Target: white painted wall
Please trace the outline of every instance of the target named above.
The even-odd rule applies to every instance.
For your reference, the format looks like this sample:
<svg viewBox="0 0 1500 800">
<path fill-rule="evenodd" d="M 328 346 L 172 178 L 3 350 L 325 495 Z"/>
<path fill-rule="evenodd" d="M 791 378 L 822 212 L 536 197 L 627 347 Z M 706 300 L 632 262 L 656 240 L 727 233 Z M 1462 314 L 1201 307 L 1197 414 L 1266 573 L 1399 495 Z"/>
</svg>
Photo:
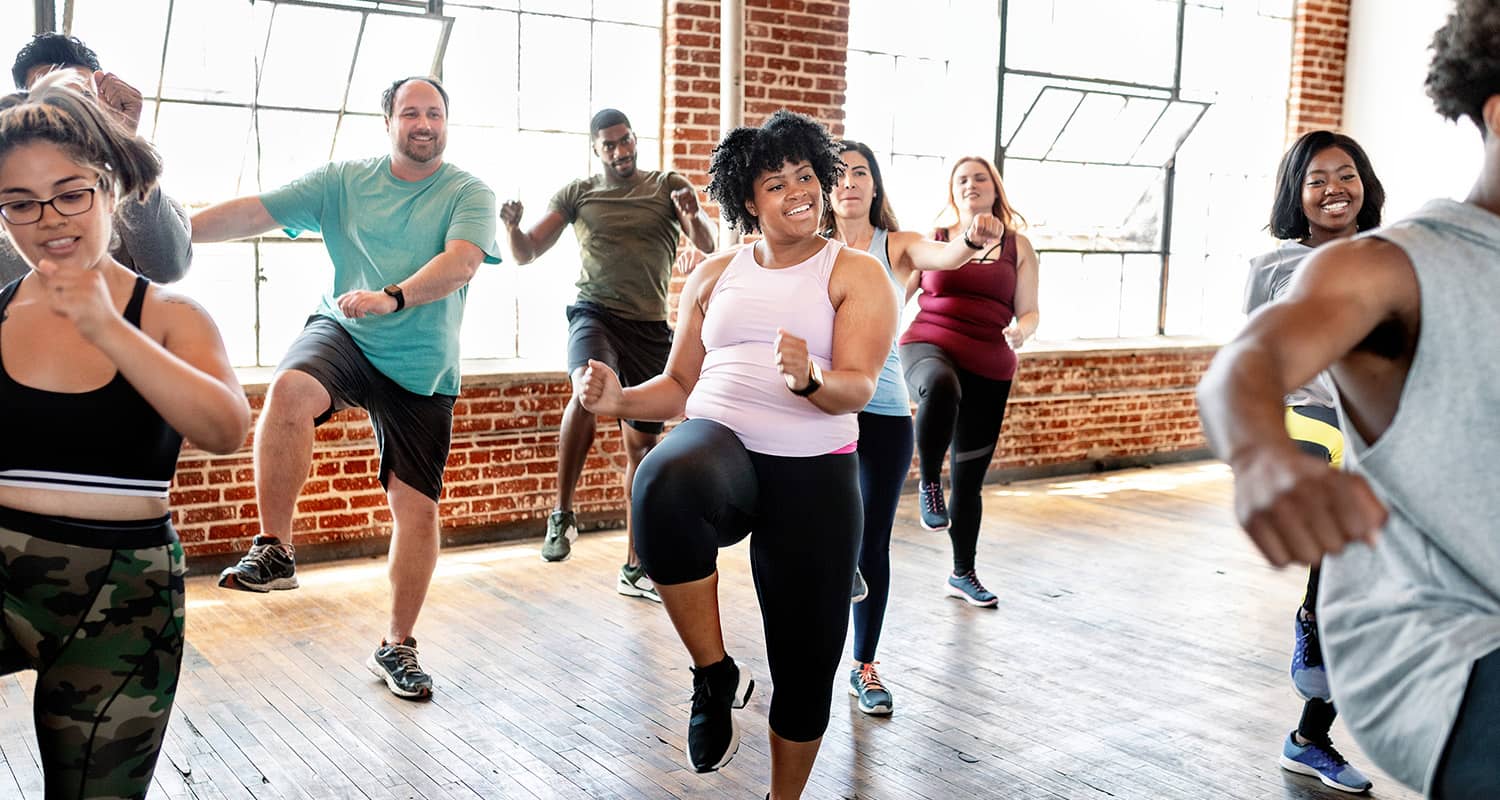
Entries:
<svg viewBox="0 0 1500 800">
<path fill-rule="evenodd" d="M 1451 10 L 1451 3 L 1440 0 L 1351 0 L 1350 26 L 1345 83 L 1344 132 L 1355 138 L 1367 151 L 1387 193 L 1384 218 L 1392 222 L 1434 197 L 1464 198 L 1478 173 L 1482 159 L 1482 145 L 1476 126 L 1465 119 L 1453 124 L 1439 117 L 1425 91 L 1424 82 L 1430 61 L 1430 41 Z"/>
</svg>

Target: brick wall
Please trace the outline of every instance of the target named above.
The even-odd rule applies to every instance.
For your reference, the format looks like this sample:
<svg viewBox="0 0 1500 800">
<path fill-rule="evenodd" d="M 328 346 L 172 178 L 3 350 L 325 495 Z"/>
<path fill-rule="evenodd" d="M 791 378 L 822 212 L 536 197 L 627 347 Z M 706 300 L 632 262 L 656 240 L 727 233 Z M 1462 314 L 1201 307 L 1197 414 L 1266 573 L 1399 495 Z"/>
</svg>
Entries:
<svg viewBox="0 0 1500 800">
<path fill-rule="evenodd" d="M 1288 102 L 1287 137 L 1288 142 L 1311 130 L 1322 129 L 1339 130 L 1342 126 L 1345 63 L 1348 37 L 1350 0 L 1297 0 L 1293 25 L 1294 34 Z"/>
</svg>

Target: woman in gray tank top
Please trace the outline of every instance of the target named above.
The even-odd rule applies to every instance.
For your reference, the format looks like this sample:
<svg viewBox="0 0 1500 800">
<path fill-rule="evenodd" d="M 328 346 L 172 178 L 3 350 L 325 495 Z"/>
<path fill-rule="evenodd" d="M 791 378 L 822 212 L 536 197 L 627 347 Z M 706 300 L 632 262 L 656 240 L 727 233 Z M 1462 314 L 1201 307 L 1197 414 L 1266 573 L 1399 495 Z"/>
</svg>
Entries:
<svg viewBox="0 0 1500 800">
<path fill-rule="evenodd" d="M 1246 311 L 1252 313 L 1286 292 L 1298 267 L 1315 248 L 1379 226 L 1385 193 L 1363 149 L 1350 137 L 1323 130 L 1303 134 L 1285 154 L 1279 166 L 1269 228 L 1281 242 L 1275 250 L 1252 259 L 1246 294 Z M 1346 791 L 1367 791 L 1372 783 L 1334 748 L 1329 737 L 1336 712 L 1331 699 L 1316 623 L 1315 609 L 1320 571 L 1316 563 L 1309 567 L 1307 589 L 1295 620 L 1295 644 L 1291 664 L 1292 686 L 1305 703 L 1298 727 L 1283 739 L 1279 762 L 1286 770 L 1319 778 L 1324 784 Z M 1342 468 L 1344 446 L 1338 425 L 1332 387 L 1321 375 L 1284 396 L 1286 430 L 1301 451 L 1327 461 L 1334 469 Z"/>
</svg>

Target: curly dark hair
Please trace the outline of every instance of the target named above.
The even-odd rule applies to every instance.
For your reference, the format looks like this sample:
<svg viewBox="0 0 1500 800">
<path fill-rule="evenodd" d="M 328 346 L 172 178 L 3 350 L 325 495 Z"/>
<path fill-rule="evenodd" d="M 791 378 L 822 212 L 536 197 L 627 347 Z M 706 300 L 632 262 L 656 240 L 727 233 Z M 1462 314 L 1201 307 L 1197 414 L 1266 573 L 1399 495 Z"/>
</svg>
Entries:
<svg viewBox="0 0 1500 800">
<path fill-rule="evenodd" d="M 1427 92 L 1441 115 L 1451 121 L 1467 115 L 1484 133 L 1483 106 L 1488 97 L 1500 93 L 1500 5 L 1491 0 L 1457 0 L 1453 12 L 1442 27 L 1435 33 L 1431 46 L 1433 57 L 1425 83 Z"/>
<path fill-rule="evenodd" d="M 50 32 L 37 34 L 18 52 L 12 68 L 12 76 L 17 89 L 25 90 L 27 74 L 38 66 L 84 67 L 92 71 L 99 71 L 101 67 L 97 55 L 78 38 Z"/>
<path fill-rule="evenodd" d="M 807 116 L 783 109 L 776 111 L 760 128 L 740 127 L 728 132 L 713 151 L 709 171 L 712 178 L 706 192 L 719 205 L 721 215 L 735 228 L 743 233 L 753 233 L 759 231 L 759 220 L 745 208 L 745 201 L 752 198 L 754 182 L 764 172 L 779 170 L 788 161 L 805 162 L 811 166 L 821 185 L 822 203 L 827 207 L 830 192 L 843 170 L 837 147 L 823 126 Z"/>
<path fill-rule="evenodd" d="M 1296 141 L 1283 157 L 1277 171 L 1275 196 L 1268 227 L 1275 238 L 1283 240 L 1302 240 L 1310 235 L 1309 222 L 1302 204 L 1302 186 L 1310 163 L 1317 154 L 1330 147 L 1341 149 L 1350 156 L 1363 186 L 1363 201 L 1356 218 L 1356 231 L 1364 231 L 1379 227 L 1386 193 L 1366 153 L 1355 140 L 1348 136 L 1325 130 L 1317 130 L 1305 134 Z"/>
</svg>

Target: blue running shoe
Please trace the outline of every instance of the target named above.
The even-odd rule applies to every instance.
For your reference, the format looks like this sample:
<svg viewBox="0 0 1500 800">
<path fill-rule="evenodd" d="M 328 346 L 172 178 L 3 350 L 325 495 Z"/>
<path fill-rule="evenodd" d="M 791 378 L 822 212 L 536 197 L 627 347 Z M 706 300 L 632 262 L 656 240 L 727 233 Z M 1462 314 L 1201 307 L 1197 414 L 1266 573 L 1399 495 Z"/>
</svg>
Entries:
<svg viewBox="0 0 1500 800">
<path fill-rule="evenodd" d="M 930 531 L 946 531 L 950 526 L 950 519 L 946 507 L 943 489 L 940 482 L 924 482 L 919 483 L 919 499 L 920 523 L 923 528 Z"/>
<path fill-rule="evenodd" d="M 1296 744 L 1294 734 L 1288 734 L 1283 743 L 1283 752 L 1279 760 L 1280 766 L 1287 771 L 1318 778 L 1325 785 L 1338 790 L 1351 793 L 1364 793 L 1372 787 L 1371 781 L 1352 765 L 1328 742 L 1311 742 L 1304 746 Z"/>
<path fill-rule="evenodd" d="M 1316 699 L 1326 701 L 1332 701 L 1315 620 L 1299 609 L 1295 623 L 1295 644 L 1291 662 L 1290 673 L 1294 689 L 1303 700 Z"/>
<path fill-rule="evenodd" d="M 982 607 L 995 607 L 998 603 L 998 598 L 981 584 L 975 572 L 972 570 L 962 575 L 950 575 L 947 580 L 946 592 L 948 596 L 961 599 L 972 605 Z"/>
</svg>

